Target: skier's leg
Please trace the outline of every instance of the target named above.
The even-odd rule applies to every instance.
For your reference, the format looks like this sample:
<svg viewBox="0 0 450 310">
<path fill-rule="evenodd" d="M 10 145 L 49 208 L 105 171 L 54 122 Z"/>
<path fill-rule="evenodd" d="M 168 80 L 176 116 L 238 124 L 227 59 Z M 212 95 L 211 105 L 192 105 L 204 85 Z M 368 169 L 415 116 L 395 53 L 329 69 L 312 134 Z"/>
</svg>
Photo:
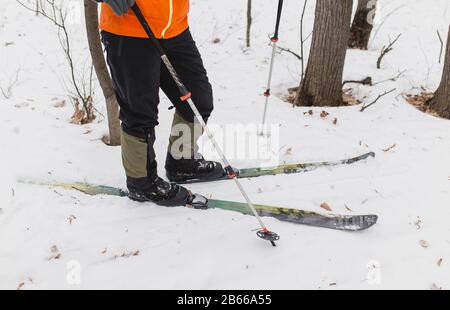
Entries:
<svg viewBox="0 0 450 310">
<path fill-rule="evenodd" d="M 119 36 L 103 32 L 102 36 L 107 52 L 107 59 L 111 72 L 118 102 L 120 106 L 120 118 L 122 122 L 122 159 L 127 178 L 127 184 L 130 194 L 130 198 L 141 201 L 152 201 L 164 205 L 185 205 L 190 195 L 186 189 L 163 181 L 157 174 L 157 166 L 154 149 L 155 135 L 154 129 L 157 124 L 159 96 L 160 58 L 151 45 L 144 39 Z"/>
<path fill-rule="evenodd" d="M 194 115 L 188 104 L 181 100 L 178 88 L 166 68 L 162 65 L 161 72 L 161 88 L 169 98 L 176 108 L 169 145 L 166 163 L 166 167 L 167 175 L 171 181 L 182 182 L 189 181 L 190 179 L 211 180 L 222 178 L 225 173 L 220 163 L 204 160 L 198 151 L 198 146 L 197 142 L 203 133 L 201 125 L 196 122 Z M 213 109 L 213 97 L 211 84 L 210 84 L 199 52 L 189 30 L 174 39 L 166 40 L 162 42 L 169 58 L 183 81 L 192 93 L 192 98 L 194 103 L 205 121 L 207 121 Z"/>
<path fill-rule="evenodd" d="M 167 55 L 177 71 L 181 79 L 185 84 L 190 92 L 192 92 L 192 99 L 197 108 L 205 121 L 207 121 L 213 110 L 213 92 L 200 54 L 195 42 L 192 37 L 190 31 L 187 30 L 180 35 L 174 38 L 161 41 Z M 187 103 L 181 100 L 179 90 L 165 66 L 161 66 L 161 88 L 171 101 L 181 116 L 188 122 L 194 122 L 195 116 Z"/>
</svg>

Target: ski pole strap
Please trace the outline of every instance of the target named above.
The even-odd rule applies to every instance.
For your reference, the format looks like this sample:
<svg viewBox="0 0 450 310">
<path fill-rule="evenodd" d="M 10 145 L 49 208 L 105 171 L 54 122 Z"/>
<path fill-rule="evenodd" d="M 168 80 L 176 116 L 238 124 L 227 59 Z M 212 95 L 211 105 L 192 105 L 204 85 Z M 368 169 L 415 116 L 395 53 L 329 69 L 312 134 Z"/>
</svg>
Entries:
<svg viewBox="0 0 450 310">
<path fill-rule="evenodd" d="M 278 7 L 276 24 L 275 31 L 273 38 L 271 39 L 273 43 L 274 42 L 278 42 L 279 38 L 279 30 L 281 18 L 283 6 L 283 0 L 279 0 Z"/>
</svg>

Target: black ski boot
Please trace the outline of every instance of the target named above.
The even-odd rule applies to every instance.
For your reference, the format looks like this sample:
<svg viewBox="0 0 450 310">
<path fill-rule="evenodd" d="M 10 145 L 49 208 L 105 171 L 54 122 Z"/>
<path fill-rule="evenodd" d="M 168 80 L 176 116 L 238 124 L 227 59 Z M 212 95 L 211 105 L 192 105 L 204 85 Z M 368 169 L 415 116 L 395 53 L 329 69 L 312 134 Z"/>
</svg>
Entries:
<svg viewBox="0 0 450 310">
<path fill-rule="evenodd" d="M 121 143 L 123 164 L 127 178 L 128 195 L 130 199 L 141 202 L 153 202 L 160 205 L 169 207 L 182 206 L 189 206 L 194 208 L 203 209 L 207 208 L 208 200 L 200 195 L 194 195 L 185 188 L 178 185 L 169 183 L 158 177 L 157 170 L 157 163 L 155 159 L 155 154 L 153 146 L 155 141 L 154 129 L 148 131 L 145 137 L 136 137 L 122 131 Z"/>
<path fill-rule="evenodd" d="M 157 177 L 145 191 L 139 191 L 133 190 L 133 188 L 129 186 L 129 198 L 139 202 L 152 202 L 162 206 L 172 207 L 183 206 L 191 207 L 197 209 L 207 209 L 208 201 L 206 198 L 200 195 L 194 195 L 184 187 L 171 183 L 166 182 L 161 178 Z"/>
<path fill-rule="evenodd" d="M 183 184 L 184 183 L 189 183 L 213 181 L 222 179 L 226 179 L 226 172 L 220 163 L 206 160 L 200 155 L 193 159 L 184 159 L 184 158 L 177 160 L 168 152 L 165 167 L 167 176 L 170 181 Z"/>
</svg>

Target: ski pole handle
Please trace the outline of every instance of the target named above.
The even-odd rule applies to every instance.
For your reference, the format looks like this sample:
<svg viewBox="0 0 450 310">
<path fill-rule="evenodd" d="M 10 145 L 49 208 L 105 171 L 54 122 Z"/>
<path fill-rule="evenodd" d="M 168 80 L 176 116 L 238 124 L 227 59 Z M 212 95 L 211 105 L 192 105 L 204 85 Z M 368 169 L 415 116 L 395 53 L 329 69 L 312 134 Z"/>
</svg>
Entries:
<svg viewBox="0 0 450 310">
<path fill-rule="evenodd" d="M 282 12 L 283 6 L 283 0 L 279 0 L 278 7 L 277 17 L 275 31 L 274 35 L 272 39 L 272 41 L 277 42 L 279 38 L 279 30 L 281 19 Z"/>
</svg>

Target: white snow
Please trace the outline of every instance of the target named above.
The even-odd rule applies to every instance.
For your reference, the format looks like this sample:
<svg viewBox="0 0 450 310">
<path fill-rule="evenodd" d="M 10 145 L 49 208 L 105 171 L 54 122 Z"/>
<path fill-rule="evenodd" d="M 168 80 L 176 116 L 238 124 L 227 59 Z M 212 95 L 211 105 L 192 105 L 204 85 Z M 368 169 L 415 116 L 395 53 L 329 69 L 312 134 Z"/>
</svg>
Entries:
<svg viewBox="0 0 450 310">
<path fill-rule="evenodd" d="M 361 79 L 371 75 L 375 82 L 393 77 L 400 71 L 407 70 L 398 81 L 384 83 L 374 87 L 354 86 L 354 93 L 368 103 L 383 92 L 394 88 L 398 89 L 361 114 L 358 107 L 326 108 L 330 115 L 324 120 L 319 115 L 323 109 L 313 108 L 314 116 L 304 115 L 309 109 L 292 107 L 280 99 L 287 89 L 298 84 L 300 71 L 298 60 L 286 53 L 278 55 L 274 78 L 274 96 L 269 105 L 269 122 L 279 128 L 279 162 L 335 160 L 375 150 L 377 157 L 351 166 L 317 170 L 306 174 L 265 177 L 242 181 L 254 202 L 324 212 L 319 206 L 326 201 L 339 214 L 378 214 L 381 218 L 375 227 L 363 233 L 345 233 L 291 224 L 265 218 L 267 226 L 282 236 L 276 248 L 258 239 L 252 230 L 258 228 L 256 218 L 219 210 L 200 211 L 136 203 L 123 198 L 98 196 L 92 197 L 73 191 L 21 184 L 17 180 L 85 182 L 125 187 L 119 148 L 106 146 L 99 140 L 107 130 L 106 120 L 83 126 L 68 123 L 73 110 L 70 103 L 61 108 L 54 107 L 54 98 L 68 99 L 63 83 L 67 70 L 54 27 L 50 22 L 25 10 L 14 1 L 4 1 L 0 16 L 0 85 L 5 89 L 19 69 L 19 83 L 13 87 L 11 99 L 0 98 L 0 289 L 115 289 L 119 288 L 170 289 L 427 289 L 434 287 L 450 288 L 450 122 L 424 114 L 406 103 L 401 94 L 419 92 L 421 85 L 433 90 L 438 86 L 442 69 L 438 61 L 440 45 L 436 30 L 445 38 L 450 18 L 450 3 L 446 0 L 379 0 L 381 4 L 377 19 L 377 32 L 369 51 L 349 51 L 344 79 Z M 245 1 L 192 0 L 191 29 L 201 51 L 215 91 L 216 108 L 211 120 L 217 134 L 227 124 L 258 124 L 261 120 L 270 51 L 267 38 L 273 29 L 277 1 L 259 0 L 254 7 L 253 47 L 244 49 L 245 19 Z M 301 1 L 286 1 L 279 45 L 298 51 Z M 219 199 L 244 201 L 232 181 L 188 186 L 191 190 Z M 172 113 L 167 99 L 162 96 L 157 146 L 161 176 Z M 88 58 L 82 19 L 70 26 L 76 63 L 83 66 Z M 401 37 L 378 71 L 375 65 L 380 49 L 401 32 Z M 232 163 L 239 167 L 259 166 L 260 162 L 251 158 L 231 158 Z M 309 2 L 305 24 L 306 34 L 312 29 L 314 1 Z M 97 86 L 95 107 L 106 114 L 100 90 Z M 82 2 L 73 0 L 71 5 L 82 10 Z M 206 153 L 210 158 L 215 153 L 207 148 Z M 220 37 L 220 44 L 211 42 Z"/>
</svg>

